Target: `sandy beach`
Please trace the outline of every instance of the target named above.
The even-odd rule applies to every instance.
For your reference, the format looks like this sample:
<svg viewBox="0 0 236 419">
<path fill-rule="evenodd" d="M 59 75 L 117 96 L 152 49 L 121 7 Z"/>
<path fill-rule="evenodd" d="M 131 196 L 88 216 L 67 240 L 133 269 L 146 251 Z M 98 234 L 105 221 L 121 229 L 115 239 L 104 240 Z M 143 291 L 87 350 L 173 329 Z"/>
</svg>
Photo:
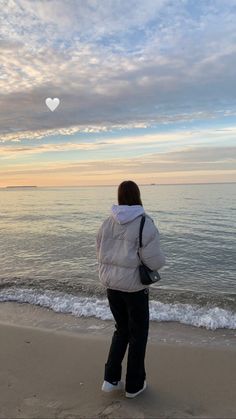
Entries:
<svg viewBox="0 0 236 419">
<path fill-rule="evenodd" d="M 126 399 L 123 392 L 105 394 L 101 392 L 104 365 L 111 338 L 105 333 L 72 333 L 6 323 L 2 322 L 0 326 L 1 343 L 0 350 L 1 367 L 0 386 L 0 418 L 154 418 L 236 418 L 236 351 L 235 347 L 199 347 L 186 345 L 162 344 L 149 342 L 147 350 L 146 363 L 148 389 L 135 400 Z M 126 372 L 123 368 L 123 378 Z"/>
</svg>

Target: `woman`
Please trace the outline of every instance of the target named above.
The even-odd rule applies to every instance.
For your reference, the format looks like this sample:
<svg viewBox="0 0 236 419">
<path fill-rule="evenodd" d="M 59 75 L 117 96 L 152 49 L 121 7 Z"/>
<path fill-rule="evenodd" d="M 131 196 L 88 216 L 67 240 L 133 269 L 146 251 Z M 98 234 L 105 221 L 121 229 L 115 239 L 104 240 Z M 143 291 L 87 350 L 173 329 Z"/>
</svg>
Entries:
<svg viewBox="0 0 236 419">
<path fill-rule="evenodd" d="M 109 353 L 105 368 L 104 381 L 102 390 L 107 392 L 124 388 L 121 381 L 122 363 L 128 344 L 129 345 L 125 388 L 127 397 L 133 398 L 146 389 L 146 375 L 144 362 L 149 326 L 149 289 L 140 282 L 139 268 L 140 262 L 137 252 L 139 248 L 139 228 L 142 214 L 145 214 L 145 221 L 142 239 L 143 245 L 139 252 L 143 263 L 153 270 L 159 270 L 165 263 L 165 258 L 160 248 L 159 233 L 153 221 L 144 211 L 138 186 L 132 181 L 124 181 L 118 187 L 118 205 L 112 205 L 111 214 L 102 224 L 97 235 L 97 254 L 99 266 L 99 277 L 101 282 L 107 289 L 107 295 L 110 308 L 116 323 Z"/>
</svg>

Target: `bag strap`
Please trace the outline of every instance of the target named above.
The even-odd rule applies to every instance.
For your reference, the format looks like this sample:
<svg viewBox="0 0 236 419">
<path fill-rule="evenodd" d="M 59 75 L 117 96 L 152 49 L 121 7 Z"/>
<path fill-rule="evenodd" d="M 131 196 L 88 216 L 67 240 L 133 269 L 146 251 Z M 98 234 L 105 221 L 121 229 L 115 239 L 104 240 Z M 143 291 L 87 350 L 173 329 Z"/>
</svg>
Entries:
<svg viewBox="0 0 236 419">
<path fill-rule="evenodd" d="M 141 222 L 140 221 L 139 236 L 139 246 L 141 249 L 142 245 L 142 234 L 143 228 L 145 221 L 145 215 L 142 215 Z"/>
<path fill-rule="evenodd" d="M 145 215 L 142 215 L 141 222 L 140 220 L 139 233 L 139 248 L 137 254 L 138 252 L 138 255 L 139 259 L 143 266 L 143 263 L 139 253 L 139 250 L 142 246 L 143 248 L 142 238 L 143 232 L 143 228 L 145 221 Z"/>
<path fill-rule="evenodd" d="M 142 234 L 143 228 L 145 221 L 145 215 L 142 215 L 142 216 L 139 229 L 139 247 L 140 249 L 142 246 Z M 141 263 L 142 265 L 143 263 L 140 256 L 139 251 L 139 249 L 138 249 L 137 253 Z"/>
</svg>

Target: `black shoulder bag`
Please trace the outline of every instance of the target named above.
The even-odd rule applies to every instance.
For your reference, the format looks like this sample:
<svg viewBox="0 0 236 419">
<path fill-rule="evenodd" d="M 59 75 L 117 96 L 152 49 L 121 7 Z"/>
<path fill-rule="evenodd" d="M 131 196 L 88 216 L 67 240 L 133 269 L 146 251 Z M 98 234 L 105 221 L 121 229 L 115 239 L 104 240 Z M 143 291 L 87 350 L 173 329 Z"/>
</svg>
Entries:
<svg viewBox="0 0 236 419">
<path fill-rule="evenodd" d="M 142 261 L 140 257 L 139 250 L 138 252 L 138 256 L 140 260 L 141 264 L 139 266 L 140 279 L 142 284 L 145 285 L 149 285 L 154 283 L 160 280 L 161 278 L 158 272 L 159 271 L 154 271 L 147 267 Z M 145 221 L 145 215 L 143 215 L 141 219 L 139 233 L 139 248 L 142 248 L 142 234 L 143 228 Z"/>
</svg>

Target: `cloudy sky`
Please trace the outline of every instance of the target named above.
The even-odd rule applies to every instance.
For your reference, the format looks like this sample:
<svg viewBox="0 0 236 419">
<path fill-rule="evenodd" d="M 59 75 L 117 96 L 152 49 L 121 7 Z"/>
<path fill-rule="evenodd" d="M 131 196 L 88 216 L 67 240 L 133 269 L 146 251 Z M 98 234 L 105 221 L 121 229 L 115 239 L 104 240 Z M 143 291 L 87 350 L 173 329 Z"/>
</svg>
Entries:
<svg viewBox="0 0 236 419">
<path fill-rule="evenodd" d="M 41 186 L 116 184 L 125 179 L 132 179 L 140 183 L 184 183 L 229 182 L 236 180 L 236 0 L 14 0 L 0 0 L 0 186 L 33 184 Z M 46 106 L 45 101 L 47 97 L 60 99 L 60 106 L 52 113 Z"/>
</svg>

